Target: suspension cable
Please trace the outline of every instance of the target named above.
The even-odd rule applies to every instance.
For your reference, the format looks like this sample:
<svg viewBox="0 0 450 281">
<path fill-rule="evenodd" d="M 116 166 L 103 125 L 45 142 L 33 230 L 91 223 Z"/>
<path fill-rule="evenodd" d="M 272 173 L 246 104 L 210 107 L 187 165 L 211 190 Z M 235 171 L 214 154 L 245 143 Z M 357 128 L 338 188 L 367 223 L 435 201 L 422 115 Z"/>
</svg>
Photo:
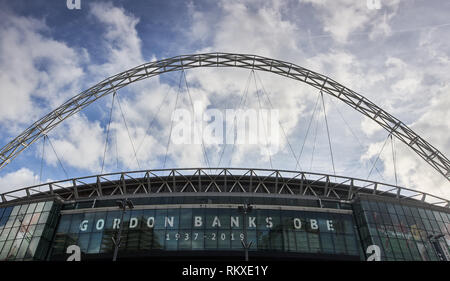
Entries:
<svg viewBox="0 0 450 281">
<path fill-rule="evenodd" d="M 306 134 L 303 141 L 301 149 L 299 155 L 297 159 L 297 164 L 296 162 L 295 170 L 297 170 L 298 165 L 299 167 L 299 162 L 303 152 L 304 146 L 306 142 L 310 129 L 311 125 L 315 115 L 316 111 L 320 96 L 318 95 L 314 108 L 313 112 L 311 115 L 311 117 L 308 125 Z"/>
<path fill-rule="evenodd" d="M 115 141 L 116 157 L 116 167 L 118 171 L 119 169 L 118 150 L 117 135 L 117 131 L 115 131 Z"/>
<path fill-rule="evenodd" d="M 63 165 L 62 162 L 59 157 L 54 148 L 49 136 L 47 135 L 43 136 L 46 137 L 54 153 L 57 158 L 58 161 L 66 176 L 66 178 L 69 178 L 68 174 Z"/>
<path fill-rule="evenodd" d="M 228 167 L 230 167 L 232 162 L 233 155 L 236 147 L 237 135 L 237 131 L 236 134 L 232 134 L 234 135 L 232 149 L 230 156 L 231 155 L 228 163 Z M 249 79 L 244 97 L 243 103 L 242 104 L 242 108 L 245 108 L 246 106 L 248 95 L 249 85 L 250 87 L 251 76 L 252 72 L 250 71 L 249 75 Z M 237 125 L 236 119 L 236 116 L 235 116 L 234 121 Z"/>
<path fill-rule="evenodd" d="M 389 133 L 385 140 L 381 149 L 379 152 L 375 161 L 373 164 L 372 168 L 371 168 L 369 173 L 366 179 L 366 180 L 369 179 L 370 176 L 382 152 L 385 146 L 385 145 L 391 134 L 392 133 Z"/>
<path fill-rule="evenodd" d="M 142 140 L 137 148 L 137 153 L 139 152 L 148 134 L 153 123 L 156 119 L 157 116 L 159 116 L 159 113 L 164 103 L 169 95 L 169 93 L 171 89 L 171 87 L 169 87 L 169 89 L 166 94 L 165 94 L 163 99 L 159 105 L 158 108 L 157 112 L 155 113 L 154 114 L 151 120 L 151 122 L 149 122 L 148 126 L 145 132 L 144 136 Z"/>
<path fill-rule="evenodd" d="M 118 103 L 121 114 L 126 128 L 128 136 L 130 140 L 131 145 L 133 150 L 136 161 L 138 165 L 139 169 L 141 169 L 141 167 L 139 161 L 137 157 L 136 151 L 131 137 L 127 124 L 124 113 L 123 112 L 120 101 L 119 95 L 117 95 L 117 103 Z M 116 92 L 114 89 L 114 93 L 116 94 Z"/>
<path fill-rule="evenodd" d="M 286 140 L 290 150 L 296 162 L 296 167 L 298 163 L 299 167 L 300 165 L 300 169 L 302 169 L 298 159 L 296 156 L 296 155 L 288 138 L 283 126 L 282 125 L 280 120 L 278 120 L 279 125 L 282 130 L 284 136 Z M 274 108 L 269 96 L 265 89 L 261 79 L 257 73 L 256 72 L 256 76 L 257 76 L 262 88 L 268 102 L 272 109 L 273 111 L 274 109 Z"/>
<path fill-rule="evenodd" d="M 392 136 L 392 133 L 390 136 L 391 141 L 392 153 L 393 160 L 394 174 L 395 178 L 396 186 L 398 186 L 397 171 L 396 166 L 396 151 L 394 147 L 394 140 Z"/>
<path fill-rule="evenodd" d="M 265 137 L 266 150 L 269 157 L 269 158 L 271 169 L 273 169 L 272 160 L 272 156 L 271 158 L 270 152 L 268 148 L 267 136 L 266 127 L 267 124 L 264 124 L 264 119 L 263 121 L 262 115 L 261 117 L 263 124 L 263 129 Z M 252 68 L 252 72 L 255 84 L 256 93 L 258 101 L 260 112 L 261 115 L 262 109 L 259 94 L 259 90 L 257 86 L 255 74 L 254 70 Z"/>
<path fill-rule="evenodd" d="M 180 93 L 181 91 L 181 87 L 182 75 L 180 75 L 180 79 L 178 87 L 174 108 L 172 112 L 171 124 L 169 134 L 167 143 L 166 147 L 166 151 L 163 164 L 163 170 L 165 167 L 168 154 L 169 147 L 171 139 L 174 118 L 173 117 L 173 112 L 176 110 Z"/>
<path fill-rule="evenodd" d="M 336 175 L 335 167 L 334 163 L 333 150 L 332 152 L 331 138 L 330 136 L 328 123 L 327 118 L 325 105 L 323 96 L 323 92 L 321 91 L 320 91 L 323 107 L 324 116 L 326 125 L 327 134 L 329 146 L 331 157 L 332 162 L 333 170 L 334 175 Z"/>
<path fill-rule="evenodd" d="M 194 123 L 195 121 L 195 112 L 192 98 L 190 92 L 184 68 L 182 71 L 184 77 L 186 88 L 191 105 L 193 114 L 194 116 Z M 202 129 L 200 132 L 201 134 L 202 148 L 205 160 L 207 167 L 211 167 L 210 166 L 206 150 L 204 143 L 203 133 Z"/>
<path fill-rule="evenodd" d="M 247 94 L 251 78 L 251 70 L 250 72 L 245 85 L 244 86 L 241 97 L 239 103 L 237 107 L 239 109 L 241 106 L 243 101 Z M 217 167 L 221 167 L 220 166 L 226 147 L 226 143 L 225 143 L 222 150 Z M 236 115 L 235 113 L 233 120 L 233 128 L 236 121 Z M 229 130 L 227 130 L 226 132 L 225 139 L 230 131 Z M 233 146 L 235 145 L 234 142 L 235 137 L 234 136 L 234 131 L 233 134 Z M 230 102 L 231 104 L 231 101 Z"/>
<path fill-rule="evenodd" d="M 361 149 L 362 148 L 364 151 L 364 147 L 361 141 L 358 137 L 357 134 L 355 134 L 352 128 L 346 120 L 336 104 L 333 100 L 334 99 L 330 99 L 344 123 L 347 127 L 353 136 L 357 141 Z M 384 178 L 377 167 L 375 165 L 375 169 L 384 182 L 385 180 Z M 368 160 L 373 164 L 372 158 Z"/>
<path fill-rule="evenodd" d="M 40 184 L 42 183 L 42 179 L 43 167 L 43 163 L 45 151 L 45 149 L 46 135 L 44 135 L 43 142 L 42 150 L 42 154 L 40 166 L 40 170 L 39 183 Z"/>
<path fill-rule="evenodd" d="M 108 124 L 107 129 L 107 133 L 105 143 L 104 152 L 103 157 L 101 170 L 100 174 L 103 174 L 103 171 L 105 162 L 107 147 L 109 136 L 110 128 L 112 117 L 113 110 L 114 106 L 115 96 L 116 96 L 116 92 L 115 91 L 112 97 L 112 102 L 110 111 Z"/>
<path fill-rule="evenodd" d="M 314 139 L 312 152 L 311 156 L 310 165 L 310 171 L 312 170 L 312 166 L 314 157 L 316 142 L 319 122 L 319 118 L 316 118 L 315 123 L 316 124 L 315 128 Z M 319 112 L 322 108 L 321 105 L 319 105 Z"/>
</svg>

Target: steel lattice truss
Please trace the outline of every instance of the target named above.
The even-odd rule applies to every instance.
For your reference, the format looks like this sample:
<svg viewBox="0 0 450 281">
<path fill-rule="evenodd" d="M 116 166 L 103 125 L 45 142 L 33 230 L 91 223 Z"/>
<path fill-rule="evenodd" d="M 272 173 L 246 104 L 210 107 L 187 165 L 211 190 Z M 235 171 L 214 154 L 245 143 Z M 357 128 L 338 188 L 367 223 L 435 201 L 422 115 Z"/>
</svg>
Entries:
<svg viewBox="0 0 450 281">
<path fill-rule="evenodd" d="M 98 99 L 134 82 L 165 73 L 201 67 L 235 67 L 270 72 L 303 82 L 342 101 L 357 111 L 373 120 L 390 133 L 408 146 L 435 169 L 450 181 L 450 161 L 438 150 L 399 120 L 379 107 L 363 96 L 349 89 L 328 77 L 291 63 L 254 55 L 223 53 L 208 53 L 204 54 L 185 55 L 148 63 L 141 65 L 108 78 L 68 100 L 58 108 L 37 121 L 0 150 L 0 170 L 25 149 L 67 118 L 78 112 Z"/>
<path fill-rule="evenodd" d="M 265 194 L 272 196 L 284 196 L 290 198 L 307 198 L 319 200 L 323 199 L 350 202 L 359 194 L 372 194 L 387 197 L 406 202 L 423 202 L 437 206 L 450 208 L 450 201 L 430 194 L 410 189 L 377 182 L 354 178 L 317 173 L 310 173 L 294 171 L 262 169 L 228 168 L 184 168 L 182 169 L 167 169 L 136 171 L 105 174 L 70 179 L 28 187 L 0 194 L 3 203 L 20 199 L 29 199 L 50 196 L 57 196 L 65 201 L 89 199 L 102 199 L 122 197 L 127 198 L 169 194 L 173 196 L 177 194 L 215 195 L 219 194 L 243 196 L 255 196 Z"/>
</svg>

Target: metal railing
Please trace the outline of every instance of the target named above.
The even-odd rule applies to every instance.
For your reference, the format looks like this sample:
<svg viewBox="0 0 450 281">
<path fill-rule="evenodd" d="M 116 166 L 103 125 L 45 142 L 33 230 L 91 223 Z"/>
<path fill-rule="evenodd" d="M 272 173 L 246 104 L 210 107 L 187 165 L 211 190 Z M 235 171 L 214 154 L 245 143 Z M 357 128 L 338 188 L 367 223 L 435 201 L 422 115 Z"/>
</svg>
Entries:
<svg viewBox="0 0 450 281">
<path fill-rule="evenodd" d="M 415 199 L 433 205 L 449 208 L 450 204 L 449 200 L 424 192 L 398 186 L 367 180 L 343 176 L 318 173 L 283 170 L 240 168 L 180 168 L 178 169 L 160 169 L 112 173 L 74 178 L 41 184 L 18 189 L 0 194 L 1 202 L 8 202 L 20 199 L 34 198 L 42 196 L 57 195 L 66 201 L 82 199 L 143 194 L 196 192 L 200 193 L 215 192 L 230 192 L 277 194 L 286 194 L 294 196 L 309 196 L 341 200 L 352 200 L 356 194 L 361 193 L 386 196 L 400 200 L 411 200 Z"/>
</svg>

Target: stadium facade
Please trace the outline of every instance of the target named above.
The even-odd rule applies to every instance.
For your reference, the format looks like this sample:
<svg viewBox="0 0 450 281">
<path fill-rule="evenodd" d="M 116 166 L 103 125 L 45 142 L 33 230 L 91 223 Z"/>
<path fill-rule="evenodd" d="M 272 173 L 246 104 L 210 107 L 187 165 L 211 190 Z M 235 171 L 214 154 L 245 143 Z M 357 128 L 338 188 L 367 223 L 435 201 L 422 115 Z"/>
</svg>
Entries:
<svg viewBox="0 0 450 281">
<path fill-rule="evenodd" d="M 118 253 L 118 260 L 137 259 L 218 260 L 241 261 L 244 257 L 243 241 L 251 242 L 248 252 L 250 260 L 368 260 L 375 253 L 371 245 L 379 246 L 381 261 L 429 261 L 450 260 L 450 218 L 449 201 L 432 195 L 390 185 L 344 177 L 291 171 L 248 169 L 174 169 L 112 174 L 67 180 L 17 190 L 0 195 L 3 201 L 0 205 L 0 260 L 67 260 L 72 253 L 66 249 L 72 245 L 80 246 L 81 260 L 112 260 L 115 248 L 112 237 L 116 239 L 121 226 L 121 242 Z M 126 198 L 133 203 L 123 208 L 117 204 Z M 248 204 L 253 208 L 245 215 L 239 207 Z"/>
</svg>

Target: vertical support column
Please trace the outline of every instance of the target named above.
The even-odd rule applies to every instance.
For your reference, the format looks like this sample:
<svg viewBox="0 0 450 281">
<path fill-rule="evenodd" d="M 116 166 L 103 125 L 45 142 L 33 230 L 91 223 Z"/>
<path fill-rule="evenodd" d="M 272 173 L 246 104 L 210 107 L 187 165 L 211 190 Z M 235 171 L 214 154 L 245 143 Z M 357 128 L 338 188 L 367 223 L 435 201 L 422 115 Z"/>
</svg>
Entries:
<svg viewBox="0 0 450 281">
<path fill-rule="evenodd" d="M 201 169 L 198 169 L 198 191 L 201 192 L 202 192 L 201 176 Z"/>
<path fill-rule="evenodd" d="M 77 184 L 75 179 L 73 179 L 73 185 L 74 195 L 75 199 L 78 199 L 79 198 Z"/>
</svg>

